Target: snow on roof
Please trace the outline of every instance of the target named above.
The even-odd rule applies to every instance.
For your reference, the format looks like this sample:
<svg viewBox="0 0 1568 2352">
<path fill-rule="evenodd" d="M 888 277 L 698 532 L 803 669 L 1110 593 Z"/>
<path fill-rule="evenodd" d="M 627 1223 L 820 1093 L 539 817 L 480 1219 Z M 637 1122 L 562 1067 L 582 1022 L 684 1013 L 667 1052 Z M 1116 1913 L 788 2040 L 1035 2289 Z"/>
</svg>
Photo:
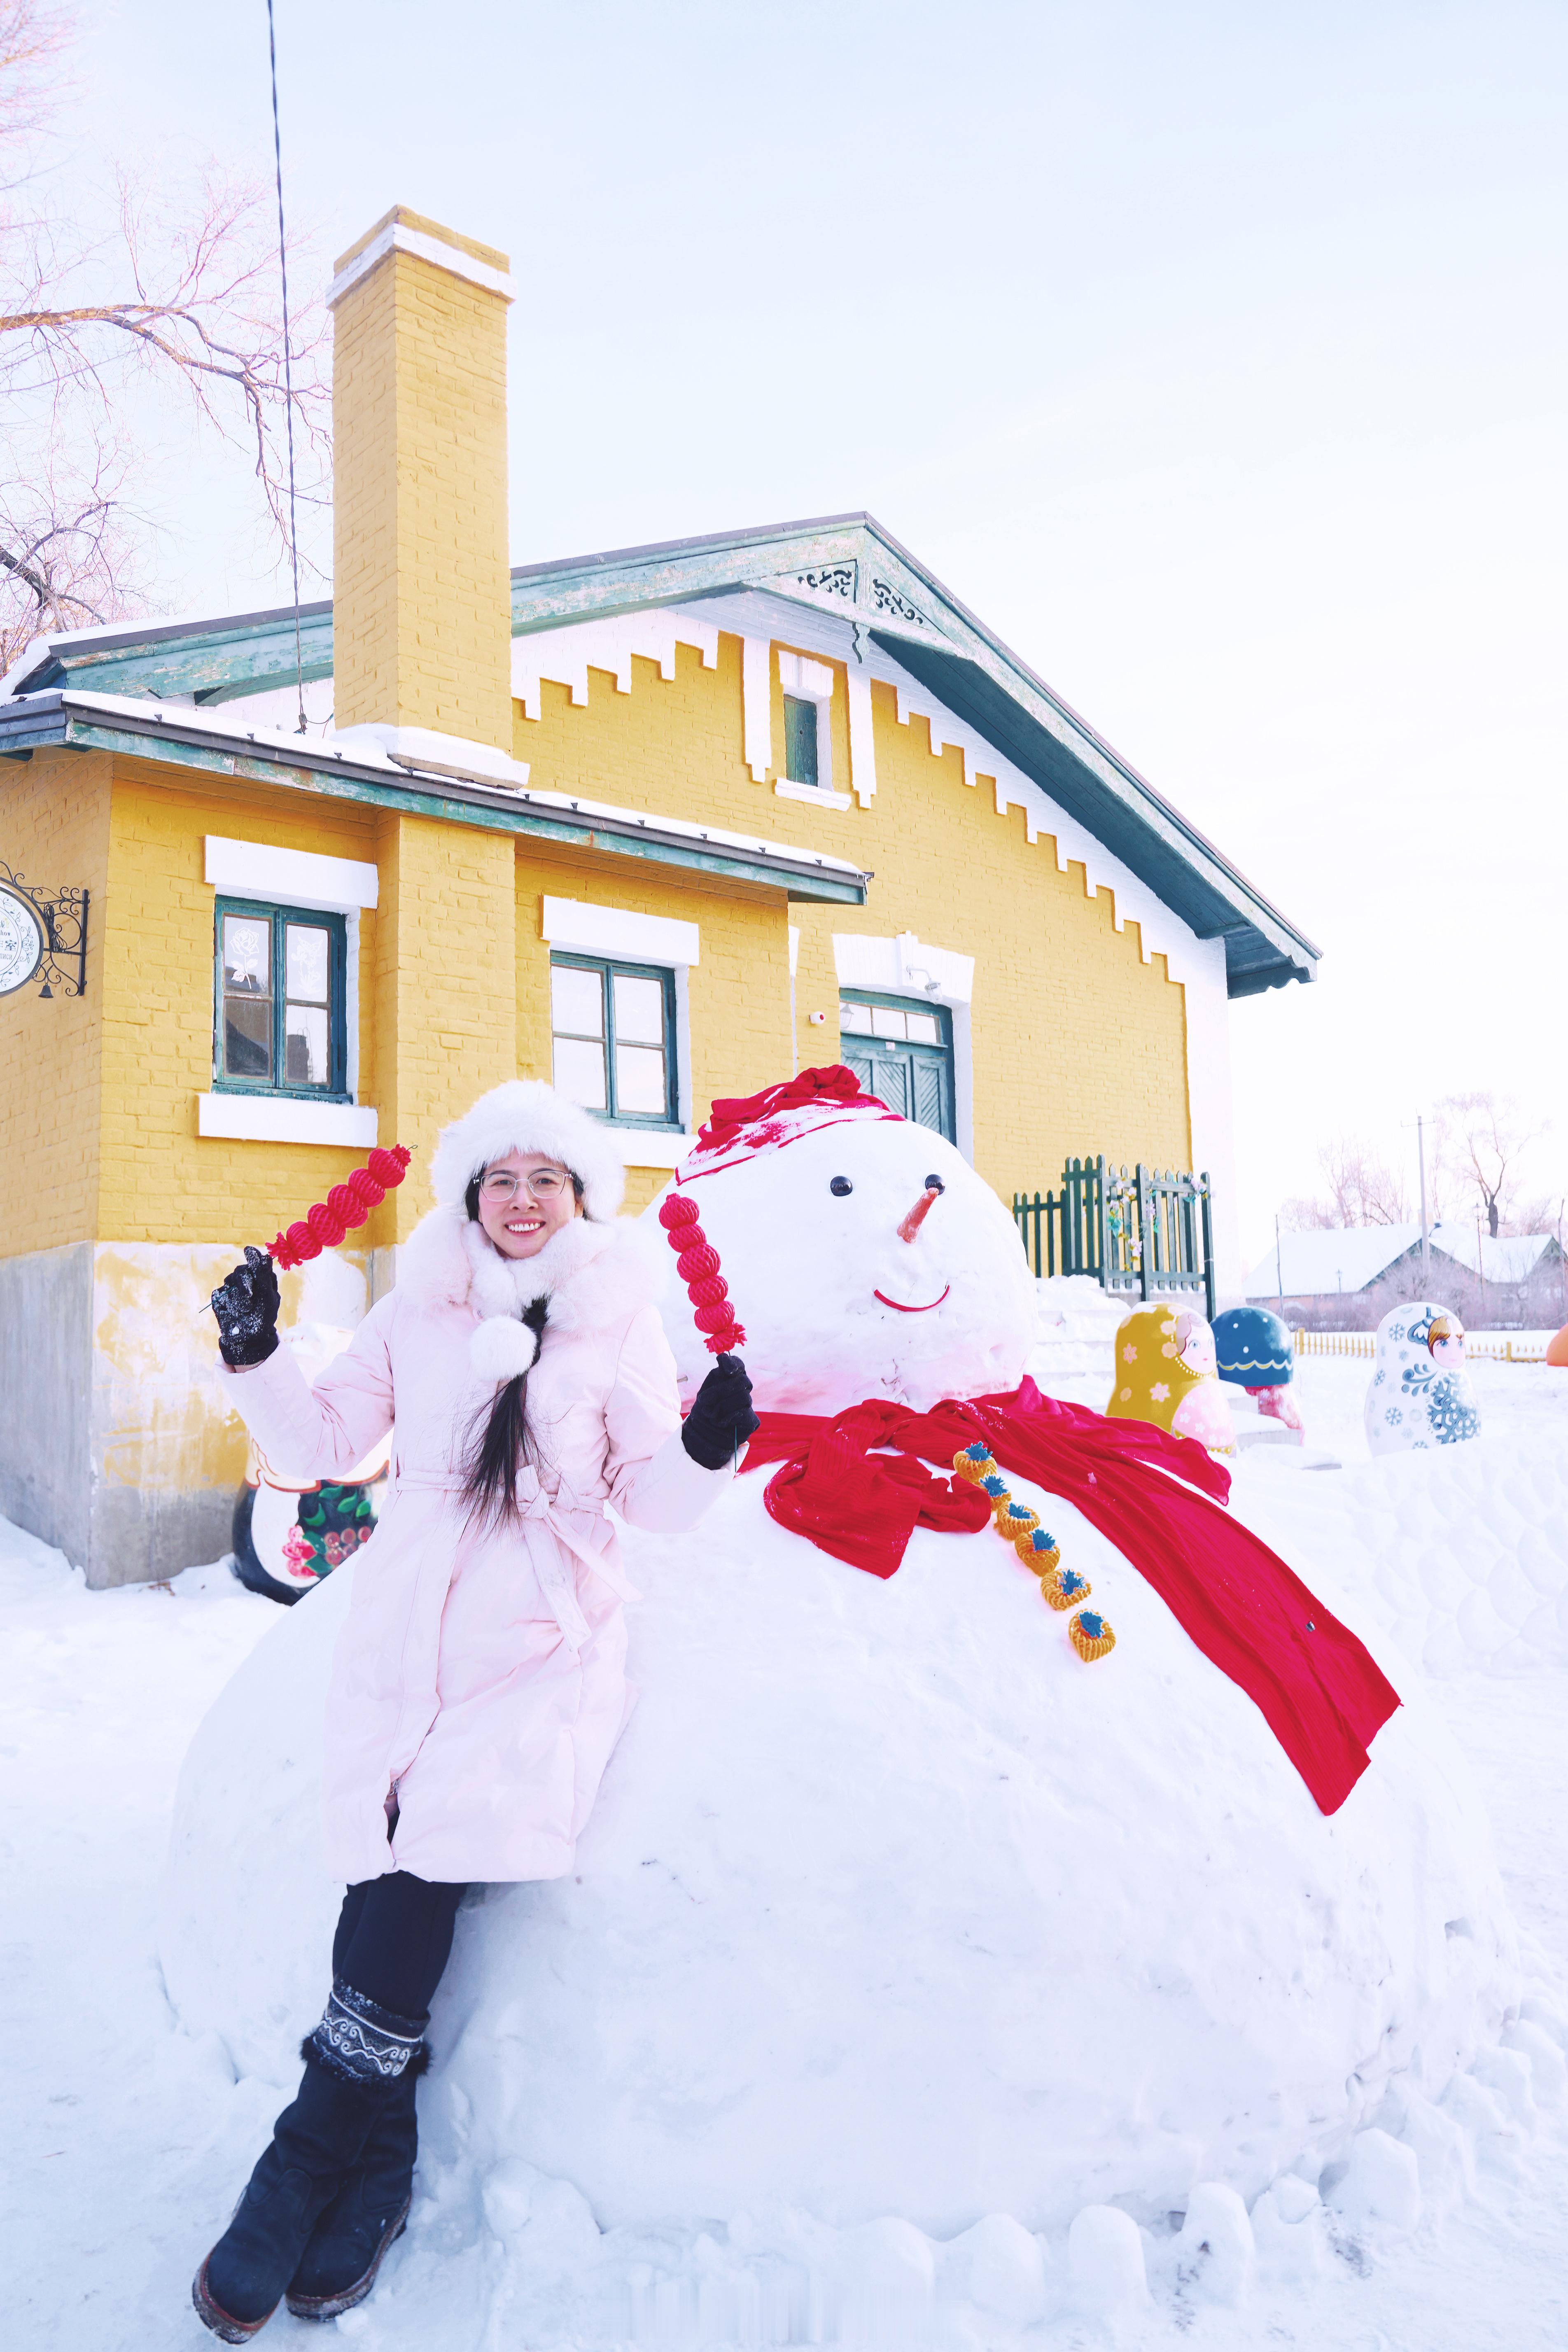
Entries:
<svg viewBox="0 0 1568 2352">
<path fill-rule="evenodd" d="M 1326 1229 L 1279 1235 L 1279 1258 L 1272 1248 L 1247 1277 L 1247 1297 L 1263 1300 L 1270 1297 L 1315 1296 L 1361 1290 L 1378 1278 L 1395 1260 L 1421 1240 L 1418 1222 L 1351 1229 Z"/>
<path fill-rule="evenodd" d="M 1555 1235 L 1548 1234 L 1491 1237 L 1479 1234 L 1474 1225 L 1449 1221 L 1432 1227 L 1432 1243 L 1474 1272 L 1478 1267 L 1486 1280 L 1502 1285 L 1528 1282 L 1545 1254 L 1555 1246 Z"/>
<path fill-rule="evenodd" d="M 1247 1276 L 1246 1296 L 1262 1302 L 1269 1297 L 1318 1297 L 1363 1289 L 1378 1280 L 1400 1257 L 1420 1246 L 1421 1225 L 1415 1222 L 1350 1229 L 1325 1229 L 1279 1235 L 1279 1260 L 1272 1247 Z M 1479 1238 L 1474 1226 L 1453 1221 L 1431 1226 L 1428 1244 L 1435 1255 L 1476 1271 L 1479 1253 L 1484 1279 L 1502 1285 L 1525 1283 L 1554 1240 L 1552 1234 Z"/>
</svg>

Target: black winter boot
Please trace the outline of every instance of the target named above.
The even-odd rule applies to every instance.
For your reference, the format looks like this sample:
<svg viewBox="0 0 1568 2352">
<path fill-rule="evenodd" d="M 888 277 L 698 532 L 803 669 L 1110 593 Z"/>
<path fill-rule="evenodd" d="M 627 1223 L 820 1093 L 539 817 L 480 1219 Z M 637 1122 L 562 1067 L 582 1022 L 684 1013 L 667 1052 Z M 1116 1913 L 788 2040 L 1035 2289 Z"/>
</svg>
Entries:
<svg viewBox="0 0 1568 2352">
<path fill-rule="evenodd" d="M 359 2158 L 319 2221 L 287 2292 L 288 2310 L 298 2317 L 322 2321 L 335 2318 L 363 2302 L 373 2290 L 382 2260 L 404 2230 L 410 2205 L 417 2140 L 416 2098 L 417 2066 L 410 2065 L 381 2109 Z"/>
<path fill-rule="evenodd" d="M 245 2344 L 270 2317 L 298 2269 L 317 2222 L 360 2157 L 383 2110 L 420 2052 L 422 2021 L 395 2017 L 339 1979 L 321 2023 L 301 2046 L 306 2063 L 298 2095 L 275 2124 L 273 2139 L 256 2167 L 226 2232 L 210 2252 L 193 2283 L 193 2303 L 203 2322 L 226 2344 Z"/>
</svg>

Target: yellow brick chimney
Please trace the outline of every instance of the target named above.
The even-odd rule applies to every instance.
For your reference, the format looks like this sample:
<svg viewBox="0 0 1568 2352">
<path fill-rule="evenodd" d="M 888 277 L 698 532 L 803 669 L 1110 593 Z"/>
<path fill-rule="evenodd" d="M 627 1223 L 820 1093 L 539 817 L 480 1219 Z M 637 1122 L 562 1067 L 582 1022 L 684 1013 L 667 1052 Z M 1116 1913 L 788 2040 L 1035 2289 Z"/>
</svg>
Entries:
<svg viewBox="0 0 1568 2352">
<path fill-rule="evenodd" d="M 334 722 L 338 730 L 364 725 L 426 730 L 510 754 L 512 743 L 506 430 L 506 312 L 512 296 L 507 255 L 396 205 L 338 260 L 328 300 L 334 312 Z"/>
</svg>

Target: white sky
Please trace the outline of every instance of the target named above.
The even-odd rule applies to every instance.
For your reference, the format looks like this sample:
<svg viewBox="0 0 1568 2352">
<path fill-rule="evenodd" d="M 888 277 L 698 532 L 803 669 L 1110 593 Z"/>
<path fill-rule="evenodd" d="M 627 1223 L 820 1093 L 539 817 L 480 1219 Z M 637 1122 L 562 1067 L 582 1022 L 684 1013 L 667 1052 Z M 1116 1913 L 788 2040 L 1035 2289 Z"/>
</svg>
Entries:
<svg viewBox="0 0 1568 2352">
<path fill-rule="evenodd" d="M 511 318 L 512 561 L 865 507 L 916 551 L 1325 949 L 1321 980 L 1234 1010 L 1244 1249 L 1261 1255 L 1280 1195 L 1313 1186 L 1318 1143 L 1343 1126 L 1414 1161 L 1414 1113 L 1444 1091 L 1495 1087 L 1559 1116 L 1564 856 L 1564 247 L 1568 9 L 1549 4 L 1008 0 L 277 0 L 288 198 L 327 261 L 397 200 L 510 251 L 521 291 Z M 174 165 L 203 148 L 271 169 L 264 0 L 87 0 L 81 147 Z M 223 609 L 278 593 L 258 566 L 244 467 L 169 437 L 152 487 L 171 605 Z M 1568 1119 L 1539 1171 L 1568 1167 Z"/>
</svg>

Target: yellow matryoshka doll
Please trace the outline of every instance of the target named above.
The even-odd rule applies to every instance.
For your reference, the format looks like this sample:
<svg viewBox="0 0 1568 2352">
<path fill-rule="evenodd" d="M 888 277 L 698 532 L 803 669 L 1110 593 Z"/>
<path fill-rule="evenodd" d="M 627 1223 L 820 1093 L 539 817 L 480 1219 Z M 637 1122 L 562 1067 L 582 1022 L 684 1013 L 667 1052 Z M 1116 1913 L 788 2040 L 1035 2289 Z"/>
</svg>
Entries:
<svg viewBox="0 0 1568 2352">
<path fill-rule="evenodd" d="M 1202 1315 L 1167 1304 L 1142 1307 L 1127 1317 L 1117 1330 L 1114 1379 L 1107 1416 L 1140 1420 L 1194 1439 L 1214 1454 L 1234 1454 L 1237 1448 L 1229 1407 L 1218 1378 L 1213 1330 Z"/>
</svg>

